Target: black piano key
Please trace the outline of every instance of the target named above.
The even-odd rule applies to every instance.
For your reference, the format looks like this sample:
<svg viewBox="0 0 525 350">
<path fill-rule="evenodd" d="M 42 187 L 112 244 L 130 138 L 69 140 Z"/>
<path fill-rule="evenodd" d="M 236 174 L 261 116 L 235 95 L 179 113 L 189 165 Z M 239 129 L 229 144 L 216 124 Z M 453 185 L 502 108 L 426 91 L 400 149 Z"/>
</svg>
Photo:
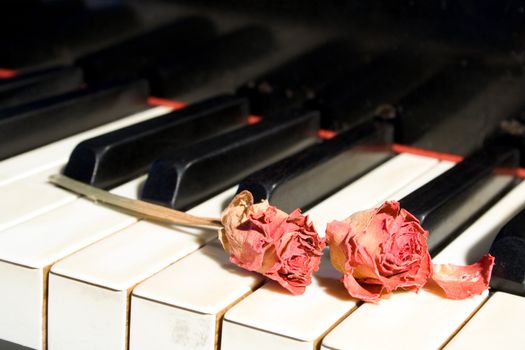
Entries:
<svg viewBox="0 0 525 350">
<path fill-rule="evenodd" d="M 2 55 L 0 55 L 0 66 L 9 68 L 22 69 L 47 66 L 54 64 L 71 64 L 77 52 L 86 52 L 112 42 L 117 37 L 137 28 L 139 22 L 137 16 L 130 6 L 112 6 L 100 9 L 87 9 L 82 6 L 74 6 L 67 4 L 63 6 L 46 6 L 41 12 L 26 20 L 19 20 L 15 22 L 13 27 L 9 32 L 9 38 L 2 43 Z"/>
<path fill-rule="evenodd" d="M 4 80 L 0 79 L 0 108 L 8 107 L 22 104 L 78 89 L 83 85 L 83 75 L 81 69 L 74 67 L 55 67 L 49 69 L 41 70 L 16 76 L 12 78 Z"/>
<path fill-rule="evenodd" d="M 157 160 L 151 167 L 142 194 L 142 199 L 162 204 L 178 209 L 185 209 L 214 194 L 236 183 L 248 174 L 289 155 L 293 154 L 316 141 L 319 127 L 319 116 L 317 112 L 298 112 L 295 114 L 281 117 L 278 123 L 267 120 L 197 144 L 178 150 L 167 157 Z"/>
<path fill-rule="evenodd" d="M 513 176 L 498 173 L 498 169 L 506 169 L 518 167 L 519 161 L 519 155 L 517 150 L 510 148 L 484 148 L 474 153 L 445 173 L 400 200 L 401 207 L 407 210 L 420 220 L 423 227 L 429 231 L 428 245 L 430 253 L 435 254 L 478 215 L 498 199 L 517 182 Z"/>
<path fill-rule="evenodd" d="M 495 258 L 495 263 L 492 274 L 491 281 L 491 287 L 504 292 L 525 296 L 525 210 L 523 210 L 512 218 L 500 231 L 494 240 L 489 251 Z"/>
<path fill-rule="evenodd" d="M 321 114 L 321 124 L 322 128 L 334 130 L 344 130 L 353 126 L 358 122 L 368 118 L 383 106 L 394 103 L 399 99 L 414 90 L 443 68 L 446 60 L 426 55 L 416 55 L 403 49 L 397 49 L 379 55 L 368 62 L 361 64 L 358 68 L 351 70 L 325 86 L 318 91 L 315 97 L 308 102 L 307 106 L 312 109 L 319 110 Z"/>
<path fill-rule="evenodd" d="M 315 97 L 318 90 L 350 69 L 356 67 L 361 58 L 350 44 L 342 41 L 331 41 L 293 58 L 275 69 L 247 82 L 237 90 L 237 95 L 249 97 L 252 113 L 259 115 L 271 114 L 284 108 L 291 108 L 298 107 L 306 101 Z"/>
<path fill-rule="evenodd" d="M 269 166 L 243 179 L 238 188 L 238 192 L 248 190 L 253 194 L 255 202 L 266 199 L 284 211 L 291 211 L 298 207 L 306 209 L 338 190 L 391 156 L 390 145 L 393 139 L 393 131 L 390 123 L 382 122 L 368 121 L 342 133 L 331 139 L 310 147 L 297 154 Z"/>
<path fill-rule="evenodd" d="M 508 119 L 502 121 L 494 132 L 487 138 L 485 143 L 488 145 L 499 145 L 513 147 L 520 150 L 520 166 L 525 167 L 525 119 L 521 110 L 520 114 L 516 117 Z"/>
<path fill-rule="evenodd" d="M 146 33 L 141 34 L 77 59 L 76 64 L 82 67 L 85 73 L 85 79 L 88 84 L 99 84 L 114 81 L 127 81 L 139 78 L 147 78 L 146 73 L 156 62 L 161 56 L 187 50 L 208 39 L 215 35 L 216 29 L 212 21 L 202 17 L 187 17 L 160 27 Z"/>
<path fill-rule="evenodd" d="M 525 78 L 522 74 L 512 72 L 510 66 L 496 65 L 489 66 L 480 62 L 466 61 L 458 64 L 454 64 L 434 76 L 427 82 L 391 106 L 390 113 L 396 115 L 396 142 L 434 150 L 442 152 L 466 155 L 471 153 L 482 146 L 485 138 L 494 130 L 502 119 L 515 114 L 522 108 L 525 97 Z"/>
<path fill-rule="evenodd" d="M 242 98 L 229 96 L 219 96 L 189 106 L 180 110 L 117 130 L 82 142 L 75 147 L 64 171 L 65 175 L 100 188 L 111 188 L 146 172 L 151 163 L 162 154 L 170 154 L 180 147 L 189 145 L 231 130 L 246 124 L 249 113 L 249 108 L 247 100 Z"/>
<path fill-rule="evenodd" d="M 95 88 L 79 90 L 14 107 L 0 110 L 0 159 L 6 158 L 100 125 L 147 108 L 147 101 L 148 91 L 146 81 L 137 81 L 130 83 L 101 88 Z"/>
<path fill-rule="evenodd" d="M 217 37 L 194 48 L 169 57 L 163 58 L 153 70 L 147 73 L 150 82 L 153 96 L 175 97 L 208 83 L 225 78 L 227 80 L 229 74 L 238 69 L 260 59 L 275 48 L 275 39 L 272 32 L 262 27 L 251 26 L 253 27 L 244 27 Z"/>
</svg>

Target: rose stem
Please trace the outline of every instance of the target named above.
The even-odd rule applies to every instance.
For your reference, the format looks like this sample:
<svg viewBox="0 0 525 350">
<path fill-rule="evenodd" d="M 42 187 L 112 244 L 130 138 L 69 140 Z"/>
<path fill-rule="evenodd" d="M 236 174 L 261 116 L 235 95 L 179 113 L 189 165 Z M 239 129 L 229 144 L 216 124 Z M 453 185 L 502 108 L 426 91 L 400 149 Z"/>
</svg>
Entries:
<svg viewBox="0 0 525 350">
<path fill-rule="evenodd" d="M 223 227 L 219 219 L 213 218 L 199 217 L 169 208 L 139 200 L 132 199 L 111 193 L 107 191 L 94 187 L 60 174 L 56 174 L 49 177 L 49 181 L 54 184 L 85 197 L 93 201 L 103 203 L 129 211 L 146 219 L 168 223 L 187 226 L 211 228 L 216 229 Z"/>
</svg>

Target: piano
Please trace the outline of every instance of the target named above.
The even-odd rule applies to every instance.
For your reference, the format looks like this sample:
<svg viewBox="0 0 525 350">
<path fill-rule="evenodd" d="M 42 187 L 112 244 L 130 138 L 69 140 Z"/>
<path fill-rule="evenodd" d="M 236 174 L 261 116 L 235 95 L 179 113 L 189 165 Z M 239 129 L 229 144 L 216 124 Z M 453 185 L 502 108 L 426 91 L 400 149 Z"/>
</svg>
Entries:
<svg viewBox="0 0 525 350">
<path fill-rule="evenodd" d="M 328 250 L 304 295 L 295 296 L 257 274 L 244 271 L 230 263 L 213 230 L 182 227 L 145 220 L 121 210 L 93 202 L 48 183 L 49 175 L 61 173 L 125 197 L 142 199 L 205 217 L 217 217 L 238 190 L 246 189 L 288 211 L 301 206 L 322 236 L 327 223 L 389 200 L 398 200 L 416 213 L 430 233 L 431 254 L 435 263 L 471 264 L 488 252 L 499 231 L 525 208 L 523 128 L 525 104 L 525 78 L 523 70 L 524 2 L 370 1 L 277 2 L 201 1 L 54 1 L 6 2 L 0 15 L 0 228 L 0 349 L 322 349 L 326 350 L 390 348 L 405 349 L 523 348 L 524 294 L 500 285 L 466 300 L 450 300 L 428 288 L 417 293 L 399 292 L 377 304 L 359 302 L 348 295 L 330 262 Z"/>
</svg>

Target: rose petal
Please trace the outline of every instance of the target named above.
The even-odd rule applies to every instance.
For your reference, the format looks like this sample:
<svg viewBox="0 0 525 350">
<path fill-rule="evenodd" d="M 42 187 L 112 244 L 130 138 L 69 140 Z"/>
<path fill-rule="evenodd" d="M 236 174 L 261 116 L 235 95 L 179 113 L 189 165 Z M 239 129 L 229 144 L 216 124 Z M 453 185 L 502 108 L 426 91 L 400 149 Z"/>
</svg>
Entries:
<svg viewBox="0 0 525 350">
<path fill-rule="evenodd" d="M 342 281 L 349 294 L 353 297 L 365 301 L 375 303 L 379 302 L 383 289 L 382 285 L 368 284 L 361 284 L 357 282 L 352 273 L 345 273 L 342 279 Z"/>
<path fill-rule="evenodd" d="M 360 235 L 355 236 L 348 242 L 351 247 L 353 253 L 350 257 L 345 266 L 347 270 L 353 270 L 353 275 L 357 280 L 366 278 L 373 279 L 379 279 L 380 275 L 374 257 L 368 250 L 366 246 L 360 245 L 360 241 L 359 239 Z"/>
<path fill-rule="evenodd" d="M 361 211 L 354 213 L 344 220 L 343 222 L 350 225 L 356 232 L 359 232 L 365 230 L 374 216 L 376 215 L 379 209 L 370 209 Z"/>
<path fill-rule="evenodd" d="M 345 265 L 347 260 L 347 256 L 348 256 L 352 253 L 347 250 L 352 248 L 346 246 L 345 237 L 346 239 L 347 235 L 351 235 L 351 226 L 344 222 L 336 221 L 332 221 L 327 225 L 326 232 L 326 239 L 327 243 L 330 247 L 330 257 L 332 265 L 340 272 L 344 274 L 345 272 Z"/>
<path fill-rule="evenodd" d="M 450 264 L 434 265 L 434 272 L 432 278 L 444 292 L 448 298 L 455 299 L 464 299 L 474 295 L 480 294 L 488 288 L 493 265 L 494 265 L 494 257 L 489 254 L 482 256 L 479 262 L 466 266 L 458 266 Z"/>
<path fill-rule="evenodd" d="M 379 249 L 378 242 L 381 242 L 387 238 L 389 234 L 384 231 L 385 221 L 388 220 L 388 215 L 382 212 L 382 209 L 389 210 L 391 208 L 384 205 L 379 208 L 355 213 L 345 220 L 351 227 L 351 232 L 353 232 L 355 236 L 359 235 L 358 241 L 360 246 L 366 247 L 370 254 L 375 254 Z"/>
<path fill-rule="evenodd" d="M 289 278 L 284 278 L 280 271 L 277 271 L 269 273 L 264 273 L 263 275 L 275 281 L 294 295 L 299 295 L 303 294 L 305 290 L 307 285 L 302 280 L 294 281 Z"/>
</svg>

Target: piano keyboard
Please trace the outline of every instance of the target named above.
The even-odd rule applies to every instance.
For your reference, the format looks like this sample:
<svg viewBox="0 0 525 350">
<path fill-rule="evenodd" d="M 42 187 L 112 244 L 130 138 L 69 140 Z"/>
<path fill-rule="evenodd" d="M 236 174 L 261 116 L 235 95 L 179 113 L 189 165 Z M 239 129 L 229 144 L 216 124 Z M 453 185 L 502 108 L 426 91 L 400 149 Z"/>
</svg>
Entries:
<svg viewBox="0 0 525 350">
<path fill-rule="evenodd" d="M 488 292 L 461 301 L 446 299 L 430 288 L 416 293 L 399 292 L 377 304 L 362 303 L 350 297 L 339 280 L 341 276 L 331 265 L 327 248 L 319 269 L 303 295 L 292 296 L 276 283 L 232 265 L 212 230 L 170 226 L 151 222 L 110 207 L 95 203 L 47 183 L 49 175 L 62 172 L 74 148 L 81 142 L 143 122 L 156 124 L 155 117 L 169 115 L 173 108 L 161 106 L 149 108 L 0 161 L 0 341 L 0 349 L 220 349 L 226 350 L 265 349 L 319 349 L 330 350 L 387 348 L 400 349 L 452 349 L 502 347 L 511 348 L 525 341 L 521 328 L 525 299 L 502 291 Z M 335 116 L 333 120 L 321 120 L 321 125 L 342 129 L 340 134 L 378 117 L 408 140 L 424 145 L 431 141 L 418 139 L 428 128 L 439 145 L 444 132 L 437 125 L 464 131 L 466 145 L 479 148 L 486 127 L 523 109 L 525 78 L 511 79 L 496 69 L 476 80 L 483 67 L 455 65 L 448 61 L 429 66 L 419 63 L 413 71 L 405 56 L 382 52 L 380 58 L 365 62 L 352 56 L 329 81 L 316 81 L 328 68 L 317 61 L 290 60 L 287 70 L 297 64 L 297 74 L 275 70 L 268 81 L 254 78 L 235 92 L 257 103 L 257 108 L 294 114 L 282 106 L 317 106 Z M 322 200 L 306 204 L 307 213 L 322 236 L 330 220 L 341 220 L 354 212 L 376 206 L 386 200 L 400 200 L 451 170 L 456 163 L 423 155 L 382 153 L 365 143 L 339 150 L 341 157 L 350 152 L 375 153 L 372 168 L 322 191 Z M 157 78 L 156 92 L 167 95 L 201 83 L 247 64 L 251 56 L 261 55 L 275 46 L 272 33 L 255 26 L 218 35 L 212 23 L 194 20 L 202 40 L 196 52 L 201 55 L 210 44 L 214 54 L 197 61 L 195 71 L 185 69 L 192 55 L 175 64 L 163 57 L 161 71 L 150 71 L 157 59 L 169 49 L 147 54 L 144 68 L 140 58 L 115 70 L 115 76 L 127 75 L 131 66 L 134 78 Z M 496 234 L 512 217 L 525 208 L 525 183 L 503 183 L 499 192 L 481 213 L 471 213 L 458 234 L 446 241 L 432 258 L 435 263 L 470 264 L 487 252 Z M 198 161 L 209 155 L 202 145 L 211 145 L 219 160 L 206 163 L 207 175 L 219 177 L 218 165 L 223 154 L 235 160 L 239 169 L 248 164 L 252 173 L 260 165 L 242 161 L 272 140 L 256 141 L 250 130 L 266 129 L 264 122 L 279 124 L 279 114 L 268 114 L 259 125 L 240 128 L 206 142 L 196 143 Z M 238 189 L 221 177 L 222 188 L 210 186 L 188 213 L 217 218 Z M 144 164 L 139 164 L 137 174 L 106 174 L 113 184 L 128 181 L 109 191 L 130 198 L 139 198 L 145 185 Z M 361 99 L 377 90 L 383 76 L 398 66 L 404 64 L 403 79 L 390 81 L 377 96 L 402 105 L 384 105 L 378 110 Z M 126 58 L 111 50 L 83 58 L 92 63 L 90 79 L 105 81 L 104 60 L 124 63 Z M 317 165 L 304 171 L 307 185 L 315 187 L 318 176 L 333 171 L 321 156 Z M 293 152 L 316 153 L 311 143 L 319 141 L 310 131 L 318 126 L 308 122 L 308 139 L 289 146 Z M 316 94 L 335 94 L 353 75 L 362 91 L 351 90 L 319 101 Z M 476 122 L 488 99 L 506 115 L 484 115 L 486 123 Z M 247 41 L 261 36 L 264 45 L 240 53 L 239 42 Z M 455 100 L 449 99 L 441 90 L 457 80 Z M 122 47 L 138 55 L 142 44 L 130 40 Z M 232 136 L 247 137 L 233 146 L 220 143 Z M 129 144 L 138 145 L 149 130 L 141 130 Z M 374 73 L 389 57 L 396 57 L 394 64 Z M 464 119 L 445 120 L 440 114 L 467 115 Z M 355 52 L 339 47 L 337 52 L 350 58 Z M 339 110 L 358 106 L 359 116 Z M 310 86 L 304 87 L 299 76 L 309 75 Z M 415 125 L 420 115 L 429 116 L 424 125 Z M 180 160 L 191 147 L 176 150 Z M 150 148 L 158 151 L 154 136 L 150 138 Z M 480 133 L 479 140 L 468 140 L 474 131 Z M 272 162 L 285 155 L 268 154 Z M 324 156 L 333 161 L 335 155 L 325 150 Z M 348 162 L 364 160 L 359 153 Z M 172 76 L 184 76 L 170 86 Z M 393 124 L 388 118 L 405 116 Z M 284 141 L 292 143 L 292 131 Z M 291 91 L 284 86 L 293 79 Z M 199 188 L 199 181 L 192 181 L 193 188 Z M 355 73 L 366 66 L 366 74 Z M 280 96 L 272 95 L 272 87 Z"/>
<path fill-rule="evenodd" d="M 48 295 L 48 345 L 52 348 L 97 348 L 111 345 L 110 348 L 125 348 L 127 340 L 127 309 L 131 310 L 131 319 L 136 318 L 128 297 L 135 285 L 188 254 L 215 237 L 215 233 L 201 230 L 183 230 L 177 235 L 173 230 L 147 222 L 141 222 L 132 225 L 68 257 L 57 263 L 51 267 Z M 420 174 L 438 164 L 436 160 L 407 155 L 401 155 L 385 164 L 380 171 L 382 178 L 396 170 L 406 169 L 398 172 L 399 176 L 378 190 L 378 194 L 392 188 L 399 188 L 413 180 Z M 218 216 L 223 205 L 234 193 L 230 190 L 215 197 L 194 208 L 191 213 L 207 216 Z M 71 220 L 64 219 L 59 222 L 54 222 L 48 232 L 63 232 L 71 237 L 66 225 L 75 225 L 76 218 L 71 216 Z M 371 175 L 370 181 L 359 186 L 353 193 L 361 193 L 368 188 L 375 187 L 376 176 Z M 101 236 L 97 234 L 104 229 L 92 226 L 93 238 L 83 237 L 88 245 Z M 249 286 L 244 285 L 238 290 L 233 290 L 226 300 L 231 299 L 233 295 L 245 295 Z M 89 216 L 88 220 L 98 226 L 102 219 L 97 216 Z M 335 313 L 339 313 L 337 300 L 333 300 Z M 215 337 L 210 338 L 208 330 L 208 343 L 215 344 Z M 212 335 L 219 325 L 212 323 L 211 330 Z M 205 291 L 216 290 L 216 286 L 206 286 Z M 129 222 L 128 218 L 121 218 L 119 213 L 120 221 Z M 382 199 L 379 197 L 370 203 L 376 203 Z M 317 294 L 330 296 L 319 290 Z M 142 330 L 137 330 L 137 337 L 142 334 Z M 234 275 L 239 271 L 232 268 Z M 159 341 L 163 338 L 152 336 Z M 229 304 L 234 303 L 237 299 L 233 299 Z M 180 326 L 185 327 L 183 321 Z M 221 314 L 223 309 L 216 313 Z M 195 339 L 201 339 L 200 335 Z"/>
<path fill-rule="evenodd" d="M 405 321 L 414 326 L 436 321 L 428 310 L 446 312 L 446 317 L 436 318 L 447 327 L 436 327 L 431 342 L 426 336 L 414 342 L 414 348 L 436 348 L 442 345 L 480 305 L 487 295 L 461 301 L 451 301 L 424 291 L 418 294 L 401 293 L 376 305 L 360 305 L 348 297 L 326 259 L 304 296 L 290 296 L 272 282 L 264 282 L 261 277 L 244 272 L 230 264 L 216 241 L 214 232 L 194 229 L 174 229 L 143 221 L 81 199 L 74 199 L 70 203 L 0 232 L 1 277 L 5 284 L 0 293 L 2 308 L 10 318 L 1 318 L 1 338 L 36 349 L 42 348 L 42 330 L 47 328 L 47 344 L 49 348 L 183 348 L 197 349 L 213 348 L 219 344 L 225 349 L 266 348 L 271 345 L 281 348 L 314 348 L 320 344 L 327 349 L 345 349 L 350 343 L 367 349 L 370 335 L 370 321 L 381 325 L 392 333 L 390 344 L 395 340 L 398 327 L 389 328 L 390 322 L 398 324 L 400 309 L 414 317 Z M 308 211 L 321 233 L 328 219 L 342 218 L 350 212 L 374 206 L 386 199 L 398 199 L 451 168 L 452 163 L 403 153 L 393 158 Z M 525 205 L 521 200 L 525 186 L 517 187 L 444 250 L 436 259 L 463 264 L 474 259 L 465 255 L 481 239 L 485 241 L 484 251 L 490 238 L 505 221 Z M 222 205 L 232 197 L 235 189 L 230 189 L 194 208 L 191 213 L 208 216 L 219 216 Z M 143 178 L 139 178 L 118 188 L 114 192 L 134 197 Z M 407 340 L 398 334 L 400 346 Z M 346 198 L 354 198 L 350 205 Z M 348 333 L 355 334 L 350 341 Z M 358 318 L 369 317 L 364 322 Z"/>
<path fill-rule="evenodd" d="M 367 324 L 357 319 L 365 317 L 377 324 L 389 314 L 396 317 L 393 323 L 399 322 L 399 310 L 413 309 L 416 315 L 433 324 L 436 320 L 426 310 L 447 310 L 447 317 L 436 319 L 448 324 L 448 330 L 454 332 L 475 310 L 487 295 L 463 301 L 450 301 L 423 291 L 418 295 L 400 293 L 378 305 L 363 305 L 348 316 L 359 305 L 350 299 L 325 261 L 313 284 L 302 297 L 287 295 L 272 283 L 263 283 L 260 277 L 240 271 L 229 263 L 214 241 L 215 233 L 197 230 L 175 230 L 147 222 L 136 223 L 136 219 L 81 199 L 72 199 L 69 203 L 0 232 L 1 279 L 0 300 L 4 317 L 0 318 L 0 338 L 37 349 L 42 348 L 47 315 L 47 343 L 50 348 L 127 348 L 129 327 L 129 348 L 213 348 L 219 338 L 223 349 L 267 348 L 270 344 L 282 348 L 314 348 L 334 325 L 344 318 L 343 322 L 324 337 L 323 346 L 328 349 L 346 348 L 351 340 L 346 335 L 356 333 L 355 344 L 366 348 L 371 335 L 364 332 Z M 398 198 L 448 169 L 453 164 L 413 155 L 398 155 L 309 211 L 321 233 L 328 219 L 342 218 L 349 212 L 373 206 L 385 199 Z M 450 246 L 465 253 L 477 240 L 461 244 L 467 234 L 480 236 L 479 229 L 492 232 L 507 218 L 523 206 L 522 200 L 525 187 L 519 186 L 503 199 Z M 218 216 L 223 205 L 234 193 L 233 188 L 205 202 L 191 211 L 199 215 Z M 114 190 L 118 193 L 135 196 L 142 178 Z M 435 343 L 422 339 L 430 348 L 442 345 L 450 336 L 436 326 Z M 58 193 L 69 194 L 44 183 L 48 170 L 27 177 L 40 180 L 40 185 Z M 385 328 L 395 334 L 399 328 L 386 321 Z M 24 180 L 14 180 L 2 188 L 8 188 Z M 157 108 L 151 116 L 167 111 Z M 347 198 L 353 198 L 354 207 L 348 205 Z M 226 312 L 220 334 L 221 316 Z M 451 311 L 457 314 L 451 324 Z M 46 149 L 31 151 L 44 154 Z M 427 324 L 416 320 L 412 325 Z M 358 323 L 365 329 L 356 331 Z M 49 286 L 46 300 L 46 282 Z M 449 261 L 453 254 L 442 260 Z"/>
</svg>

